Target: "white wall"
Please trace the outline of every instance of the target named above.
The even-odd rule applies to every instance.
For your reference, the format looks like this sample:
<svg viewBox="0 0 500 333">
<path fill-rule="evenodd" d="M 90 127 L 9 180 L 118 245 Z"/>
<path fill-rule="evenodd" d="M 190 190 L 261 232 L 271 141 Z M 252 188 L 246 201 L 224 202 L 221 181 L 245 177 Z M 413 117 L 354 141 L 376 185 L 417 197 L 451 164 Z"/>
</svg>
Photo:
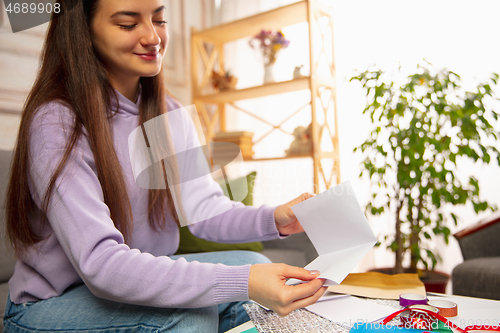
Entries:
<svg viewBox="0 0 500 333">
<path fill-rule="evenodd" d="M 34 81 L 38 66 L 38 58 L 43 44 L 44 34 L 48 26 L 46 24 L 13 34 L 2 2 L 0 6 L 0 149 L 13 149 L 19 125 L 21 109 L 28 93 Z M 203 29 L 212 24 L 213 17 L 211 0 L 164 0 L 168 11 L 167 22 L 170 36 L 169 45 L 170 49 L 165 60 L 165 74 L 168 89 L 185 105 L 191 104 L 190 70 L 189 53 L 190 28 Z"/>
<path fill-rule="evenodd" d="M 13 34 L 10 28 L 10 25 L 2 3 L 0 6 L 0 149 L 11 149 L 14 145 L 16 135 L 20 119 L 19 113 L 30 88 L 33 82 L 37 67 L 39 51 L 42 45 L 42 40 L 41 33 L 43 27 L 31 29 L 28 33 Z"/>
</svg>

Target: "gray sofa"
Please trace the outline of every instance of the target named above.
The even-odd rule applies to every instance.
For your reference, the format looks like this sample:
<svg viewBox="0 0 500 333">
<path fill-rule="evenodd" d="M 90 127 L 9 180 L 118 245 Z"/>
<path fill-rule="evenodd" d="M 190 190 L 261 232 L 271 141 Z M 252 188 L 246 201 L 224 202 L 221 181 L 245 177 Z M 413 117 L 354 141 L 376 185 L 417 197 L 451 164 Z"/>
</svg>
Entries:
<svg viewBox="0 0 500 333">
<path fill-rule="evenodd" d="M 286 239 L 269 241 L 263 242 L 264 246 L 262 253 L 274 262 L 280 262 L 302 267 L 317 257 L 317 252 L 305 233 L 292 235 Z M 12 251 L 7 247 L 5 237 L 4 227 L 5 221 L 4 206 L 5 192 L 7 184 L 12 153 L 11 151 L 6 151 L 0 150 L 0 224 L 2 236 L 2 244 L 0 244 L 0 309 L 3 318 L 5 310 L 5 305 L 8 294 L 8 287 L 7 283 L 13 272 L 15 261 Z M 3 326 L 0 321 L 0 332 L 3 332 Z"/>
<path fill-rule="evenodd" d="M 453 294 L 467 296 L 491 299 L 500 300 L 500 214 L 496 213 L 489 217 L 466 229 L 462 230 L 454 235 L 458 241 L 464 258 L 464 262 L 456 266 L 452 273 L 452 280 Z"/>
</svg>

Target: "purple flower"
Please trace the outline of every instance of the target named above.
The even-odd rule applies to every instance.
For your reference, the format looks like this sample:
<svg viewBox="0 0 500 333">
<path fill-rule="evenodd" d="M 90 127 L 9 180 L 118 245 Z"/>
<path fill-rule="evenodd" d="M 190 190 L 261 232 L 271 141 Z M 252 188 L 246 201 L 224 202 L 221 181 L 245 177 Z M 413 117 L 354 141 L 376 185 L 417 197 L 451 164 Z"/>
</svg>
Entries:
<svg viewBox="0 0 500 333">
<path fill-rule="evenodd" d="M 281 49 L 288 47 L 290 41 L 286 40 L 284 34 L 280 31 L 261 30 L 259 34 L 255 35 L 251 40 L 250 38 L 249 44 L 252 48 L 259 47 L 262 52 L 265 64 L 271 64 L 275 62 L 277 54 Z M 257 45 L 255 45 L 257 41 Z"/>
</svg>

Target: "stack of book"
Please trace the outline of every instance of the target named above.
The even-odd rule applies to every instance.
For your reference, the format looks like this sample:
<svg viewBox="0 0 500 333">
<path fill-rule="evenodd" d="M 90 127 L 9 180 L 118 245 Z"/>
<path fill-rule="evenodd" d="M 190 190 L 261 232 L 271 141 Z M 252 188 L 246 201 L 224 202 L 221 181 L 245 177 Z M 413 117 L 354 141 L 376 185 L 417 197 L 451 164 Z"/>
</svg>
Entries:
<svg viewBox="0 0 500 333">
<path fill-rule="evenodd" d="M 214 142 L 225 142 L 232 143 L 238 146 L 241 150 L 243 159 L 251 159 L 254 153 L 252 149 L 252 141 L 253 133 L 245 131 L 241 131 L 237 132 L 224 132 L 216 133 L 213 139 Z M 216 157 L 230 157 L 235 155 L 235 145 L 218 145 L 216 144 L 213 150 L 213 155 Z"/>
</svg>

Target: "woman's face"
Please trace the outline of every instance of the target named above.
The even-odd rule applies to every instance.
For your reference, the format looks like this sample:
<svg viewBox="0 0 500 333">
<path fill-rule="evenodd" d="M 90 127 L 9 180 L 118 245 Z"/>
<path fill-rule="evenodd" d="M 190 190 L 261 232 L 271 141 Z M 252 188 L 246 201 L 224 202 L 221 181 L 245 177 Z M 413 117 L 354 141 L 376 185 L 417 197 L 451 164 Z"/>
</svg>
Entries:
<svg viewBox="0 0 500 333">
<path fill-rule="evenodd" d="M 91 30 L 93 46 L 107 70 L 109 76 L 115 81 L 120 80 L 138 79 L 140 77 L 151 77 L 159 73 L 167 45 L 168 35 L 165 19 L 165 10 L 162 0 L 99 0 L 96 12 L 91 23 Z"/>
</svg>

